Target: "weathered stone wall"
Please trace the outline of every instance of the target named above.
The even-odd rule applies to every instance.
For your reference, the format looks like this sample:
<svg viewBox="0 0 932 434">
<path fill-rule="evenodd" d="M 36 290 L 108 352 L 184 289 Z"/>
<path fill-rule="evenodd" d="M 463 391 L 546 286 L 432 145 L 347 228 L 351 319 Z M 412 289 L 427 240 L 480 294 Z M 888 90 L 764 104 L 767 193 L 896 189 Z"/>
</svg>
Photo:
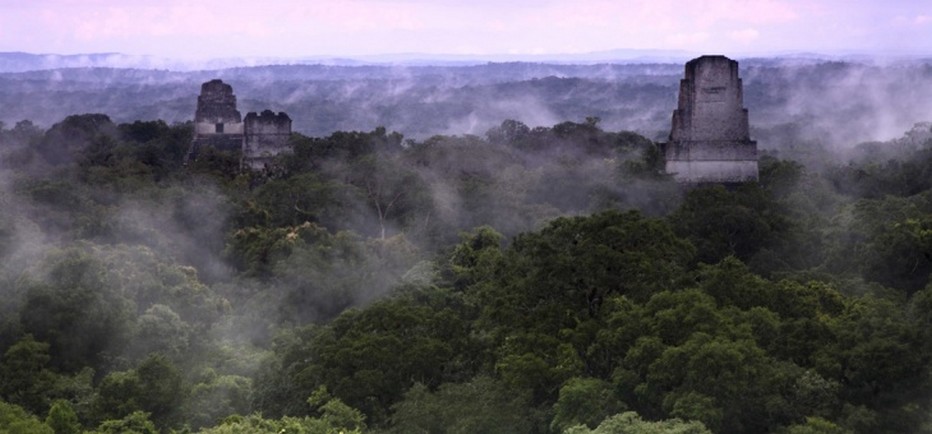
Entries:
<svg viewBox="0 0 932 434">
<path fill-rule="evenodd" d="M 758 179 L 756 142 L 750 140 L 747 110 L 743 106 L 743 94 L 742 83 L 738 73 L 738 63 L 724 56 L 703 56 L 686 63 L 685 75 L 681 82 L 677 108 L 673 114 L 670 142 L 664 145 L 667 172 L 682 182 L 748 182 Z"/>
<path fill-rule="evenodd" d="M 243 164 L 255 168 L 260 168 L 273 157 L 281 153 L 290 151 L 288 140 L 291 134 L 292 121 L 288 115 L 283 112 L 276 114 L 268 109 L 259 114 L 252 112 L 248 113 L 244 121 L 244 132 L 245 136 L 243 150 Z"/>
<path fill-rule="evenodd" d="M 195 122 L 201 122 L 214 124 L 219 123 L 238 123 L 243 121 L 240 113 L 236 107 L 236 99 L 231 86 L 218 79 L 215 79 L 202 84 L 195 116 Z"/>
<path fill-rule="evenodd" d="M 202 84 L 195 114 L 195 136 L 186 157 L 187 161 L 196 159 L 200 151 L 208 147 L 225 151 L 240 151 L 243 146 L 243 135 L 244 127 L 241 115 L 236 106 L 236 99 L 231 86 L 217 79 Z"/>
<path fill-rule="evenodd" d="M 197 135 L 228 134 L 243 134 L 242 117 L 236 106 L 236 99 L 231 86 L 218 79 L 215 79 L 202 84 L 201 93 L 198 97 L 198 103 L 195 115 L 195 131 Z"/>
<path fill-rule="evenodd" d="M 756 142 L 750 141 L 681 141 L 669 143 L 666 154 L 667 160 L 683 160 L 700 161 L 723 160 L 757 160 L 757 151 Z"/>
<path fill-rule="evenodd" d="M 675 179 L 685 182 L 694 183 L 743 183 L 758 180 L 758 162 L 754 160 L 715 160 L 697 161 L 683 160 L 681 161 L 667 161 L 666 166 L 667 173 L 675 173 Z"/>
<path fill-rule="evenodd" d="M 231 134 L 236 135 L 242 135 L 244 132 L 244 127 L 242 122 L 227 122 L 223 123 L 223 133 L 217 133 L 217 123 L 201 122 L 195 122 L 195 133 L 199 135 Z"/>
<path fill-rule="evenodd" d="M 703 56 L 687 63 L 685 69 L 685 78 L 681 81 L 681 85 L 678 107 L 673 114 L 673 127 L 671 131 L 671 141 L 733 140 L 738 141 L 749 140 L 748 112 L 743 108 L 742 83 L 738 75 L 738 63 L 723 56 Z"/>
</svg>

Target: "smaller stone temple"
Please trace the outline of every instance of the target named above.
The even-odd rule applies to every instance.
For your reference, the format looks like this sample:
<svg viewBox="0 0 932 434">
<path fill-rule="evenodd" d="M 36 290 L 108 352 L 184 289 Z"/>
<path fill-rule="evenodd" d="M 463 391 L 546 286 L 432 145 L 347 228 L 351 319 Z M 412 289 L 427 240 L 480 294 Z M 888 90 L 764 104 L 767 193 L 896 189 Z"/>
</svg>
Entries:
<svg viewBox="0 0 932 434">
<path fill-rule="evenodd" d="M 252 112 L 246 114 L 245 121 L 237 109 L 236 97 L 231 86 L 218 78 L 202 84 L 195 115 L 195 134 L 192 144 L 186 157 L 186 161 L 195 161 L 203 149 L 209 148 L 240 153 L 240 168 L 262 169 L 275 156 L 281 153 L 290 151 L 288 140 L 291 134 L 292 120 L 283 112 L 275 113 L 267 109 L 260 114 Z"/>
<path fill-rule="evenodd" d="M 288 115 L 283 112 L 275 113 L 270 110 L 265 110 L 258 114 L 251 112 L 246 115 L 244 122 L 243 161 L 252 168 L 263 168 L 272 158 L 281 153 L 291 151 L 288 142 L 291 133 L 292 121 Z"/>
<path fill-rule="evenodd" d="M 672 174 L 677 181 L 685 183 L 736 183 L 753 182 L 758 179 L 758 161 L 757 144 L 749 138 L 748 110 L 743 107 L 743 88 L 738 72 L 738 62 L 721 55 L 712 56 L 706 55 L 689 61 L 685 66 L 685 77 L 681 81 L 677 108 L 674 112 L 669 142 L 663 145 L 666 172 Z"/>
</svg>

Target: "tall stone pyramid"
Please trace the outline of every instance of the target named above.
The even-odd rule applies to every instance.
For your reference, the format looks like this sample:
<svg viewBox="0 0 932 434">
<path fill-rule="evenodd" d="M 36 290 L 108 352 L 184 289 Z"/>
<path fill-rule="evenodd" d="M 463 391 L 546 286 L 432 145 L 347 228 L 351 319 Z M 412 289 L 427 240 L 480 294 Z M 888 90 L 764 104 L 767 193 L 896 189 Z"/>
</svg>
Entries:
<svg viewBox="0 0 932 434">
<path fill-rule="evenodd" d="M 664 148 L 666 170 L 678 181 L 686 183 L 736 183 L 753 182 L 758 179 L 758 155 L 756 142 L 751 140 L 749 134 L 748 111 L 743 106 L 743 88 L 738 72 L 738 62 L 723 56 L 702 56 L 688 62 L 685 66 L 685 76 L 681 81 L 677 108 L 673 114 L 670 137 Z"/>
</svg>

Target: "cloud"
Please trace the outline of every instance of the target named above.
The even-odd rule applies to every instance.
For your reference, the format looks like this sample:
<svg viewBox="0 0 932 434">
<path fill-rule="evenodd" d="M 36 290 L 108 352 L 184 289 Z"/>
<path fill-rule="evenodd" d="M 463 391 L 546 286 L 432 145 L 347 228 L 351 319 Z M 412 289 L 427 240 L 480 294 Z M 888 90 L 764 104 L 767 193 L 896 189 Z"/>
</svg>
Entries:
<svg viewBox="0 0 932 434">
<path fill-rule="evenodd" d="M 759 31 L 753 28 L 745 28 L 747 29 L 738 30 L 730 32 L 728 36 L 732 40 L 745 45 L 749 45 L 755 41 L 760 37 Z"/>
<path fill-rule="evenodd" d="M 287 16 L 281 17 L 281 23 L 291 27 L 314 24 L 325 28 L 349 32 L 358 32 L 396 30 L 421 30 L 430 27 L 430 17 L 436 13 L 438 7 L 430 4 L 402 3 L 370 0 L 366 1 L 349 1 L 341 2 L 327 1 L 309 2 L 295 7 Z"/>
<path fill-rule="evenodd" d="M 108 51 L 176 57 L 351 55 L 408 52 L 437 53 L 461 52 L 486 53 L 527 52 L 559 53 L 596 51 L 623 48 L 701 50 L 831 48 L 844 44 L 865 45 L 865 41 L 894 47 L 899 40 L 908 40 L 918 47 L 929 47 L 932 43 L 911 34 L 932 23 L 932 15 L 920 6 L 900 3 L 887 8 L 862 0 L 715 0 L 687 3 L 679 0 L 581 0 L 572 2 L 553 0 L 475 1 L 443 0 L 268 0 L 262 4 L 232 0 L 201 0 L 197 2 L 178 0 L 36 0 L 8 5 L 0 0 L 0 50 L 69 53 Z M 889 24 L 892 17 L 899 17 L 895 26 L 877 24 L 882 21 Z"/>
<path fill-rule="evenodd" d="M 706 32 L 695 32 L 691 33 L 677 33 L 667 36 L 666 41 L 668 45 L 679 47 L 685 47 L 687 48 L 700 46 L 710 40 L 710 34 Z"/>
</svg>

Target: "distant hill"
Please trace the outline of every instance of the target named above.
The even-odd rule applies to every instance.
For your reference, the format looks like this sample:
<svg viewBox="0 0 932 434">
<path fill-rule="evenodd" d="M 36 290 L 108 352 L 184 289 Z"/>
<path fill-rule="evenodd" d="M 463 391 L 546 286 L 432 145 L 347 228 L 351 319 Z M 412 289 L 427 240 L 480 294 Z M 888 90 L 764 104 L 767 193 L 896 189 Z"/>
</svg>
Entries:
<svg viewBox="0 0 932 434">
<path fill-rule="evenodd" d="M 283 110 L 293 118 L 295 131 L 312 136 L 325 136 L 335 131 L 371 131 L 380 125 L 414 139 L 439 134 L 482 134 L 509 118 L 531 126 L 550 126 L 563 121 L 581 122 L 588 117 L 601 117 L 601 127 L 611 131 L 630 130 L 662 142 L 667 136 L 683 70 L 682 61 L 577 63 L 513 62 L 471 62 L 453 57 L 442 60 L 454 64 L 416 65 L 416 54 L 390 58 L 403 63 L 388 63 L 389 58 L 333 59 L 333 63 L 221 67 L 211 64 L 192 70 L 139 66 L 159 63 L 157 59 L 110 54 L 64 56 L 0 53 L 0 67 L 18 72 L 0 72 L 0 119 L 8 128 L 26 118 L 46 128 L 71 114 L 106 113 L 116 122 L 161 119 L 171 123 L 192 120 L 201 83 L 218 77 L 231 84 L 238 98 L 240 111 Z M 790 146 L 804 151 L 813 143 L 850 147 L 862 141 L 894 139 L 918 122 L 932 121 L 932 61 L 919 59 L 847 61 L 805 53 L 788 53 L 781 57 L 738 57 L 753 136 L 764 150 Z M 638 53 L 605 51 L 604 58 Z M 121 62 L 135 67 L 103 67 L 99 65 Z"/>
<path fill-rule="evenodd" d="M 184 71 L 212 70 L 280 65 L 371 66 L 433 66 L 450 67 L 483 65 L 489 63 L 531 63 L 563 65 L 682 63 L 703 54 L 724 54 L 739 60 L 746 59 L 798 62 L 839 61 L 868 63 L 875 60 L 892 61 L 911 61 L 932 59 L 932 55 L 908 52 L 884 53 L 874 54 L 848 50 L 830 53 L 796 52 L 768 53 L 702 53 L 677 50 L 657 50 L 617 49 L 582 53 L 550 54 L 492 54 L 394 53 L 362 56 L 238 57 L 203 59 L 164 58 L 152 56 L 116 53 L 58 54 L 41 54 L 18 52 L 0 52 L 0 73 L 33 71 L 72 68 L 118 68 Z"/>
<path fill-rule="evenodd" d="M 622 49 L 614 50 L 572 54 L 550 54 L 546 55 L 526 54 L 462 55 L 446 54 L 408 53 L 340 57 L 322 56 L 288 57 L 242 57 L 207 59 L 173 59 L 117 53 L 59 54 L 38 54 L 19 52 L 0 52 L 0 72 L 20 72 L 55 69 L 89 67 L 151 69 L 164 69 L 182 71 L 204 70 L 273 65 L 309 65 L 350 66 L 373 65 L 440 66 L 467 66 L 487 63 L 520 62 L 562 64 L 629 63 L 681 63 L 697 55 L 689 52 L 669 50 L 641 50 Z"/>
<path fill-rule="evenodd" d="M 19 52 L 1 52 L 0 57 L 0 72 L 20 72 L 66 68 L 89 67 L 155 67 L 151 57 L 135 56 L 129 56 L 117 53 L 100 53 L 67 55 L 53 54 L 38 54 Z"/>
</svg>

